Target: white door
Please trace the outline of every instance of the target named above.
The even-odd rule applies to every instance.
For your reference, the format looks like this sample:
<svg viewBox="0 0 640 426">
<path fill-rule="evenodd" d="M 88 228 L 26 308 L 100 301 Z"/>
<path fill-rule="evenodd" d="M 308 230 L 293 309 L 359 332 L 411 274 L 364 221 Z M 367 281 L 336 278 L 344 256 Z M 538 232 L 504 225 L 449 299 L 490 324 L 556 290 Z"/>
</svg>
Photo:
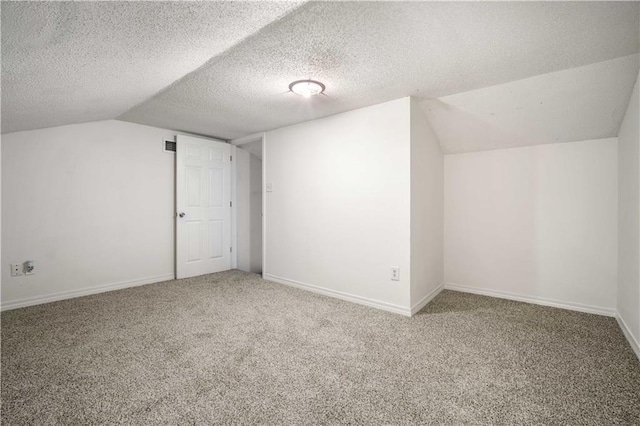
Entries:
<svg viewBox="0 0 640 426">
<path fill-rule="evenodd" d="M 187 136 L 177 135 L 176 140 L 177 144 L 176 157 L 176 278 L 183 278 L 227 270 L 231 269 L 231 201 L 230 144 Z"/>
</svg>

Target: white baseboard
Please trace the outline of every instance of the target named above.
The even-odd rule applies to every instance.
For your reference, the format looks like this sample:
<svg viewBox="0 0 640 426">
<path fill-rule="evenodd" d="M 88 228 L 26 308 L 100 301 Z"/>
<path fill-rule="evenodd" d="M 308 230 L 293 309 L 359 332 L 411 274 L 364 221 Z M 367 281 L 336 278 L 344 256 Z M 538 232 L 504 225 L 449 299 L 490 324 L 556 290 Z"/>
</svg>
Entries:
<svg viewBox="0 0 640 426">
<path fill-rule="evenodd" d="M 3 301 L 0 305 L 0 310 L 4 311 L 24 307 L 68 299 L 120 289 L 138 286 L 165 281 L 175 279 L 175 274 L 167 274 L 157 276 L 149 277 L 133 280 L 119 282 L 95 286 L 74 290 L 65 291 L 51 294 L 10 301 Z"/>
<path fill-rule="evenodd" d="M 418 302 L 411 307 L 411 316 L 415 315 L 418 312 L 434 298 L 444 289 L 444 283 L 441 284 L 424 297 Z"/>
<path fill-rule="evenodd" d="M 607 308 L 570 302 L 533 296 L 522 295 L 513 293 L 504 292 L 481 288 L 469 287 L 451 283 L 444 283 L 444 289 L 476 294 L 505 299 L 552 307 L 588 313 L 612 317 L 616 316 L 616 310 L 611 308 Z"/>
<path fill-rule="evenodd" d="M 640 362 L 640 342 L 635 339 L 623 318 L 622 318 L 617 311 L 615 317 L 620 327 L 628 341 L 631 347 Z"/>
<path fill-rule="evenodd" d="M 293 287 L 306 290 L 313 292 L 359 304 L 407 316 L 411 316 L 411 310 L 410 308 L 381 301 L 351 294 L 314 285 L 288 279 L 265 273 L 263 273 L 263 279 Z"/>
</svg>

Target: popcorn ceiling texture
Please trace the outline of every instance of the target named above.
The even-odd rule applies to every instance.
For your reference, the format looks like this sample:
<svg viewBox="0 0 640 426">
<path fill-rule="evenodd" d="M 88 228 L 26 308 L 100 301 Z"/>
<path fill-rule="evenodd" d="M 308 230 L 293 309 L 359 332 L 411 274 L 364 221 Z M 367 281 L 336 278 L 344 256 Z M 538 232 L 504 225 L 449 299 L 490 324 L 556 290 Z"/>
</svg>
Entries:
<svg viewBox="0 0 640 426">
<path fill-rule="evenodd" d="M 640 420 L 640 364 L 613 318 L 444 290 L 413 319 L 265 281 L 255 274 L 231 271 L 222 273 L 143 286 L 10 311 L 2 312 L 2 424 L 240 424 L 307 425 L 311 424 L 468 425 L 638 425 Z"/>
<path fill-rule="evenodd" d="M 105 119 L 112 119 L 145 100 L 269 23 L 298 6 L 301 2 L 142 2 L 2 2 L 2 133 Z"/>
<path fill-rule="evenodd" d="M 318 3 L 309 3 L 214 59 L 169 89 L 122 115 L 121 119 L 158 126 L 190 129 L 195 132 L 233 138 L 411 95 L 423 99 L 434 98 L 637 53 L 639 46 L 639 4 L 620 3 L 614 4 L 575 2 L 343 2 Z M 326 84 L 326 95 L 307 100 L 288 92 L 288 83 L 303 78 L 314 78 Z M 627 100 L 633 85 L 624 80 L 609 82 L 611 91 L 621 86 Z M 585 103 L 584 108 L 602 112 L 601 106 Z M 569 102 L 574 98 L 572 93 L 560 97 L 560 102 Z"/>
<path fill-rule="evenodd" d="M 118 4 L 85 2 L 78 5 L 3 5 L 3 132 L 114 117 L 133 122 L 229 139 L 407 96 L 430 99 L 521 80 L 551 72 L 572 69 L 585 85 L 593 80 L 581 77 L 580 67 L 639 53 L 640 2 L 312 2 L 303 4 L 189 2 L 185 3 L 141 3 Z M 591 97 L 578 102 L 578 114 L 587 117 L 612 112 L 605 109 L 628 98 L 632 88 L 626 77 L 598 82 L 602 90 L 614 93 L 609 103 L 591 102 Z M 584 140 L 608 135 L 619 126 L 618 111 L 613 119 L 579 132 L 580 121 L 568 120 L 559 128 L 559 141 L 577 133 Z M 311 77 L 327 84 L 326 95 L 307 100 L 287 92 L 290 81 Z M 499 126 L 508 126 L 513 118 L 526 121 L 527 109 L 508 109 L 495 115 Z M 560 92 L 555 100 L 559 109 L 576 106 L 575 93 Z M 505 106 L 518 101 L 511 93 L 503 93 Z"/>
</svg>

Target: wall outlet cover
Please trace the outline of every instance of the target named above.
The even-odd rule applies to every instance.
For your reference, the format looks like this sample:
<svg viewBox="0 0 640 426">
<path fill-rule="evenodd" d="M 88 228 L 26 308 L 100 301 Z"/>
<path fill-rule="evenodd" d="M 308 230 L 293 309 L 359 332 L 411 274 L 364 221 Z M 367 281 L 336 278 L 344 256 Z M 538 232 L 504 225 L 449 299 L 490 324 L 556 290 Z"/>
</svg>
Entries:
<svg viewBox="0 0 640 426">
<path fill-rule="evenodd" d="M 11 276 L 19 276 L 23 275 L 23 269 L 22 264 L 10 264 Z"/>
</svg>

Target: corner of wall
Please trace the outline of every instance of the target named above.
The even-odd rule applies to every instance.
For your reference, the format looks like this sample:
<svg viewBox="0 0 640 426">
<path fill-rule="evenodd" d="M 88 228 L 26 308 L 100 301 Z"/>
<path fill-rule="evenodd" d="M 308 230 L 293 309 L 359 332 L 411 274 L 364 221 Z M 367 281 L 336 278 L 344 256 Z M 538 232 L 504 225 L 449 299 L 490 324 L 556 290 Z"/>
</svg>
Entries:
<svg viewBox="0 0 640 426">
<path fill-rule="evenodd" d="M 442 288 L 444 263 L 444 159 L 439 141 L 415 97 L 410 99 L 411 200 L 410 217 L 411 273 L 411 298 L 412 314 L 418 311 L 437 295 Z"/>
<path fill-rule="evenodd" d="M 632 333 L 628 326 L 619 312 L 616 312 L 615 317 L 618 323 L 618 324 L 627 340 L 632 350 L 640 362 L 640 342 Z"/>
<path fill-rule="evenodd" d="M 339 297 L 396 310 L 410 311 L 410 99 L 407 97 L 380 104 L 269 131 L 267 146 L 263 153 L 265 184 L 271 184 L 272 190 L 265 193 L 264 228 L 265 261 L 262 274 L 266 278 Z M 390 267 L 400 267 L 400 282 L 391 281 Z"/>
<path fill-rule="evenodd" d="M 618 135 L 618 181 L 619 185 L 618 200 L 618 276 L 616 289 L 617 293 L 617 318 L 621 328 L 635 352 L 639 354 L 638 343 L 640 339 L 640 97 L 639 92 L 640 76 L 639 72 L 623 119 L 621 123 Z"/>
</svg>

